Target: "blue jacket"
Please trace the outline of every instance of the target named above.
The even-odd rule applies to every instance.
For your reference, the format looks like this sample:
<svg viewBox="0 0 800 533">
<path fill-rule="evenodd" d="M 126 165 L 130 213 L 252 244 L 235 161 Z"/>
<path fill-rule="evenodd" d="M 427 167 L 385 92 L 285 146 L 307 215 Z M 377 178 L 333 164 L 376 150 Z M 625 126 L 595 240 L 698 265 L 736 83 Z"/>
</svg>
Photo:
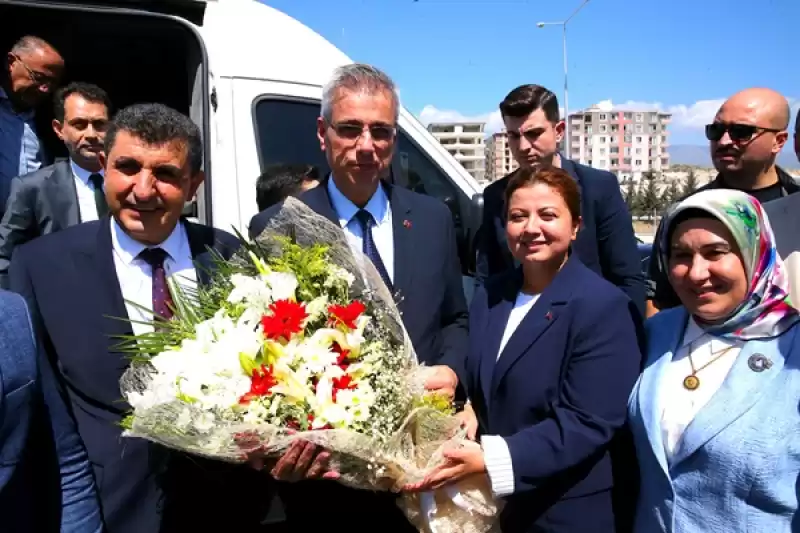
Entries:
<svg viewBox="0 0 800 533">
<path fill-rule="evenodd" d="M 640 370 L 641 356 L 637 333 L 638 315 L 627 296 L 573 257 L 569 260 L 531 308 L 508 341 L 498 359 L 498 349 L 523 279 L 520 268 L 489 280 L 476 293 L 470 311 L 470 348 L 466 366 L 465 385 L 479 422 L 480 434 L 505 436 L 512 459 L 515 492 L 508 498 L 501 522 L 503 532 L 608 532 L 625 522 L 623 507 L 612 508 L 610 494 L 620 481 L 617 474 L 636 464 L 632 457 L 613 454 L 626 419 L 626 401 Z M 605 492 L 608 505 L 590 504 L 585 497 Z M 635 498 L 635 491 L 626 495 L 627 499 Z"/>
<path fill-rule="evenodd" d="M 622 196 L 616 177 L 611 173 L 575 163 L 562 158 L 562 168 L 576 180 L 580 189 L 582 225 L 573 247 L 576 256 L 589 268 L 623 290 L 644 316 L 646 286 L 630 214 Z M 484 194 L 483 222 L 477 236 L 477 277 L 479 281 L 514 268 L 514 259 L 506 244 L 505 227 L 505 190 L 513 173 L 485 187 Z"/>
<path fill-rule="evenodd" d="M 0 513 L 3 532 L 39 532 L 58 531 L 74 533 L 101 532 L 101 518 L 92 474 L 86 451 L 69 416 L 63 399 L 58 393 L 48 366 L 38 364 L 37 349 L 26 305 L 21 297 L 6 291 L 0 291 L 0 446 Z"/>
<path fill-rule="evenodd" d="M 799 532 L 798 494 L 800 483 L 800 360 L 799 338 L 797 325 L 776 339 L 745 343 L 724 383 L 684 431 L 670 465 L 666 458 L 660 423 L 662 408 L 659 392 L 663 375 L 682 339 L 688 317 L 684 307 L 661 311 L 647 322 L 648 345 L 645 370 L 636 385 L 629 401 L 630 424 L 634 437 L 641 476 L 640 500 L 637 507 L 635 532 L 644 533 L 746 532 L 751 533 L 778 533 Z M 758 353 L 767 358 L 772 365 L 752 365 L 752 357 Z"/>
</svg>

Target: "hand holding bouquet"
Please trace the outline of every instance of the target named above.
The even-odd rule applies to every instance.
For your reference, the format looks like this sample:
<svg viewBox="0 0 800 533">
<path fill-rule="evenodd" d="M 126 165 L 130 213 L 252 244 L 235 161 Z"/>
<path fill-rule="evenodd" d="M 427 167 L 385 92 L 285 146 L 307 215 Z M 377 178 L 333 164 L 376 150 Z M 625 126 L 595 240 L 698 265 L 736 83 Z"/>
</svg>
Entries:
<svg viewBox="0 0 800 533">
<path fill-rule="evenodd" d="M 175 305 L 174 319 L 160 323 L 154 332 L 129 339 L 134 361 L 121 380 L 121 389 L 133 411 L 126 421 L 125 436 L 145 438 L 178 450 L 230 462 L 243 462 L 255 453 L 277 458 L 300 438 L 323 447 L 331 454 L 331 467 L 340 473 L 339 482 L 358 489 L 393 490 L 422 481 L 427 473 L 443 462 L 443 448 L 463 437 L 458 418 L 453 416 L 449 397 L 424 392 L 428 369 L 418 364 L 393 299 L 367 257 L 353 255 L 340 228 L 291 198 L 264 232 L 229 261 L 218 258 L 211 284 L 187 290 L 172 279 L 170 287 Z M 443 517 L 435 514 L 436 502 L 442 510 L 442 494 L 423 502 L 419 495 L 404 495 L 406 516 L 423 531 L 431 527 L 426 517 L 437 515 L 437 526 L 463 528 L 454 530 L 482 532 L 490 530 L 497 510 L 487 484 L 472 480 L 465 490 L 467 504 L 451 506 Z"/>
</svg>

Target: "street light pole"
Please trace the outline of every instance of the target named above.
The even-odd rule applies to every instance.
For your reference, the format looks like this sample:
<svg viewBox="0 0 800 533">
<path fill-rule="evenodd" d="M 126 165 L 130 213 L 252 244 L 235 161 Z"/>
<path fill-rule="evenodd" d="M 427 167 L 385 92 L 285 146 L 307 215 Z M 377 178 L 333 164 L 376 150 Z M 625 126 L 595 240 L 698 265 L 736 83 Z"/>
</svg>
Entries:
<svg viewBox="0 0 800 533">
<path fill-rule="evenodd" d="M 560 22 L 540 22 L 536 24 L 540 28 L 547 26 L 562 26 L 563 54 L 564 82 L 564 101 L 565 139 L 565 149 L 567 158 L 571 158 L 571 147 L 569 127 L 569 113 L 568 90 L 568 70 L 567 47 L 567 25 L 590 0 L 584 0 L 572 13 L 568 18 Z"/>
</svg>

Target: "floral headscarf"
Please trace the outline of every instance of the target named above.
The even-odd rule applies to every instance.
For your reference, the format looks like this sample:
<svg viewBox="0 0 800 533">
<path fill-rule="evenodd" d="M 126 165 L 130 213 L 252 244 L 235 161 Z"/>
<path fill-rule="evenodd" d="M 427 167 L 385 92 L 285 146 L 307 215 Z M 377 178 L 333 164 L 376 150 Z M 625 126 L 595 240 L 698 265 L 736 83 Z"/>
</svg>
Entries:
<svg viewBox="0 0 800 533">
<path fill-rule="evenodd" d="M 789 283 L 785 273 L 785 267 L 776 250 L 775 237 L 761 205 L 756 199 L 741 190 L 714 189 L 699 192 L 678 203 L 667 213 L 658 245 L 661 262 L 666 266 L 669 260 L 671 227 L 679 214 L 688 209 L 697 209 L 707 212 L 726 226 L 733 236 L 741 252 L 749 287 L 747 295 L 741 304 L 720 324 L 701 326 L 707 333 L 722 337 L 745 340 L 770 338 L 780 335 L 800 320 L 800 315 L 789 300 Z"/>
</svg>

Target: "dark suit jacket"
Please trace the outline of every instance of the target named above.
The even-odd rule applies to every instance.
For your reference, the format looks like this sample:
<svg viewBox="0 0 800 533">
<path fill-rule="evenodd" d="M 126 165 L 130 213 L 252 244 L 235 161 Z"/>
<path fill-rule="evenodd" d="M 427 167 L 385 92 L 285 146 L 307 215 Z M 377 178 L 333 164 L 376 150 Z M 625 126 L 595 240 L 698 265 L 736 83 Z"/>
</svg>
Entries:
<svg viewBox="0 0 800 533">
<path fill-rule="evenodd" d="M 22 244 L 40 236 L 55 232 L 80 223 L 80 215 L 76 189 L 69 160 L 59 160 L 55 163 L 25 176 L 13 178 L 10 185 L 10 192 L 0 226 L 0 288 L 8 288 L 8 271 L 14 249 Z"/>
<path fill-rule="evenodd" d="M 572 249 L 577 257 L 588 267 L 624 291 L 644 316 L 645 298 L 645 283 L 630 214 L 621 194 L 616 177 L 611 173 L 575 163 L 562 157 L 562 168 L 576 180 L 580 189 L 582 225 Z M 505 190 L 514 172 L 486 187 L 483 194 L 484 200 L 483 222 L 477 236 L 477 279 L 484 282 L 488 277 L 514 268 L 514 259 L 507 245 L 505 230 L 506 209 L 505 204 Z"/>
<path fill-rule="evenodd" d="M 429 365 L 447 364 L 460 375 L 467 346 L 467 312 L 451 214 L 445 205 L 434 199 L 394 186 L 386 185 L 392 212 L 395 263 L 393 283 L 404 324 L 420 361 Z M 330 526 L 330 517 L 347 508 L 356 510 L 347 516 L 347 529 L 352 533 L 373 533 L 379 529 L 383 533 L 415 531 L 400 513 L 391 494 L 356 491 L 330 481 L 309 481 L 282 488 L 289 524 L 293 531 L 311 531 Z M 315 211 L 339 225 L 327 191 L 327 180 L 321 185 L 304 193 L 299 198 Z M 249 230 L 251 239 L 260 234 L 281 206 L 277 205 L 253 217 Z M 313 513 L 309 513 L 309 505 L 313 505 Z"/>
<path fill-rule="evenodd" d="M 15 254 L 10 273 L 12 289 L 22 294 L 29 302 L 38 334 L 64 394 L 69 398 L 70 407 L 92 464 L 104 519 L 109 533 L 142 533 L 227 530 L 254 531 L 271 500 L 266 475 L 244 466 L 233 466 L 178 454 L 142 439 L 121 437 L 120 422 L 129 406 L 123 401 L 118 381 L 128 365 L 127 355 L 119 351 L 120 336 L 133 334 L 130 323 L 118 319 L 127 315 L 114 264 L 110 223 L 107 217 L 97 221 L 78 225 L 23 245 Z M 208 249 L 213 248 L 224 257 L 231 257 L 239 242 L 227 233 L 204 226 L 185 222 L 190 247 L 200 283 L 207 282 L 207 270 L 213 267 Z"/>
<path fill-rule="evenodd" d="M 627 400 L 639 373 L 642 358 L 637 333 L 637 312 L 624 294 L 572 256 L 540 296 L 510 338 L 498 359 L 499 346 L 523 279 L 520 268 L 490 279 L 476 292 L 470 310 L 470 349 L 466 365 L 467 389 L 479 422 L 480 434 L 505 436 L 511 456 L 515 487 L 500 518 L 503 532 L 533 532 L 612 531 L 616 518 L 607 493 L 608 505 L 581 508 L 580 500 L 566 502 L 574 498 L 611 491 L 615 481 L 610 450 L 612 442 L 626 422 Z M 628 466 L 635 468 L 635 457 L 627 456 Z M 625 496 L 635 502 L 635 491 Z M 567 506 L 571 511 L 564 513 L 560 506 Z M 560 527 L 551 526 L 565 520 Z"/>
</svg>

